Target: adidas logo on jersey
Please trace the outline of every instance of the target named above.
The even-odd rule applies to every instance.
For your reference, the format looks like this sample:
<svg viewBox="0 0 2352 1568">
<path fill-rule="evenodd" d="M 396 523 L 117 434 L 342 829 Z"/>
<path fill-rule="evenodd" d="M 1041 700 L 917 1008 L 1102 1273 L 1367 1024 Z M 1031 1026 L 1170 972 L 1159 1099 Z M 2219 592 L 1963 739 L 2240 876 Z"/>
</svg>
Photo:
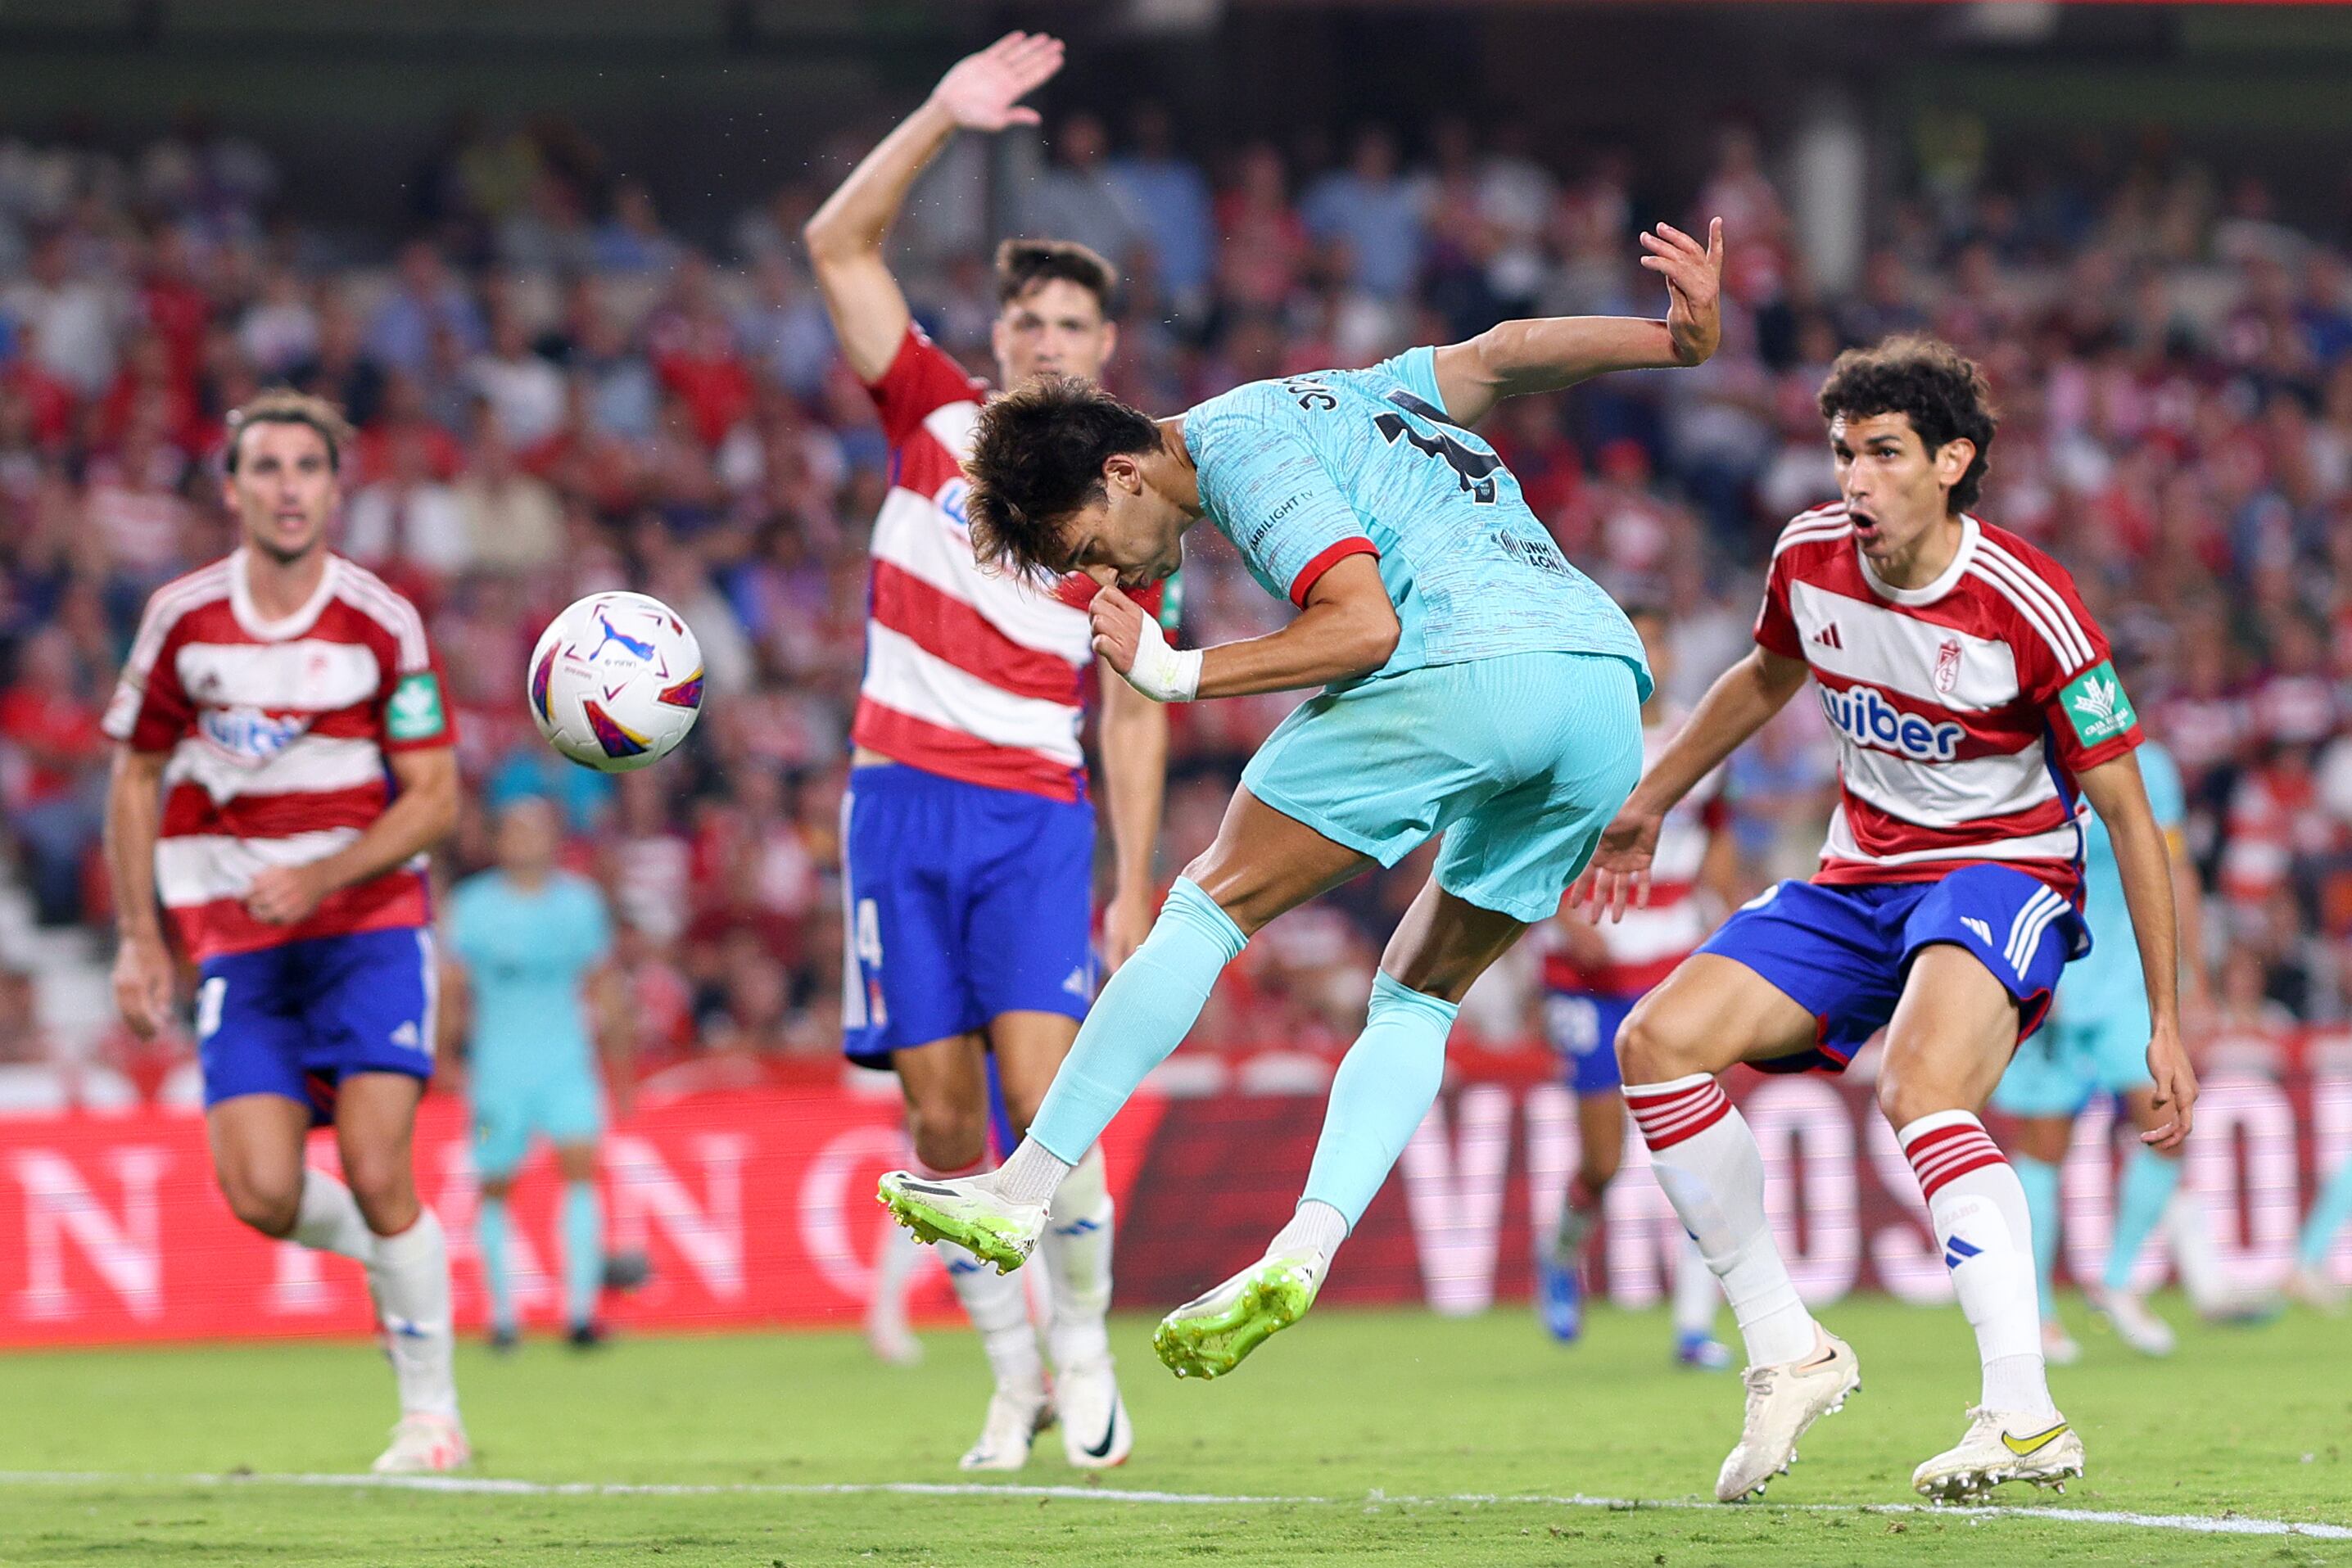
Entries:
<svg viewBox="0 0 2352 1568">
<path fill-rule="evenodd" d="M 1836 623 L 1832 622 L 1825 625 L 1811 638 L 1814 643 L 1832 649 L 1843 650 L 1843 643 Z"/>
<path fill-rule="evenodd" d="M 1990 939 L 1990 932 L 1988 923 L 1979 918 L 1963 916 L 1959 922 L 1989 947 Z"/>
<path fill-rule="evenodd" d="M 420 1036 L 418 1027 L 414 1020 L 403 1021 L 391 1034 L 390 1041 L 394 1046 L 407 1050 L 420 1050 Z"/>
<path fill-rule="evenodd" d="M 1062 984 L 1061 989 L 1083 1000 L 1089 996 L 1088 976 L 1085 966 L 1074 968 Z"/>
<path fill-rule="evenodd" d="M 1932 722 L 1893 706 L 1876 689 L 1865 685 L 1841 692 L 1823 686 L 1820 690 L 1822 706 L 1832 727 L 1859 745 L 1892 752 L 1917 761 L 1951 761 L 1965 731 L 1957 721 Z"/>
</svg>

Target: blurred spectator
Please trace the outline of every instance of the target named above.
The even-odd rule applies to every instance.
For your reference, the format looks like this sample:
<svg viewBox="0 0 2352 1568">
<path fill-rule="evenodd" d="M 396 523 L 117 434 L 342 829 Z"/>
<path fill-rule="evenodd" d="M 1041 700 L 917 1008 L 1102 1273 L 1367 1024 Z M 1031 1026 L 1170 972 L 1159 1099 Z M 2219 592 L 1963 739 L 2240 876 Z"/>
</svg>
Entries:
<svg viewBox="0 0 2352 1568">
<path fill-rule="evenodd" d="M 1199 166 L 1177 152 L 1172 121 L 1164 105 L 1148 99 L 1134 108 L 1128 121 L 1131 150 L 1111 160 L 1108 170 L 1127 210 L 1139 215 L 1162 296 L 1179 314 L 1196 315 L 1205 308 L 1212 272 L 1214 230 L 1210 187 Z"/>
<path fill-rule="evenodd" d="M 11 832 L 26 858 L 38 919 L 47 925 L 68 925 L 82 915 L 81 886 L 86 861 L 97 845 L 102 821 L 110 744 L 99 727 L 100 709 L 68 632 L 53 624 L 34 633 L 20 649 L 17 676 L 0 695 L 0 792 Z"/>
<path fill-rule="evenodd" d="M 1411 290 L 1423 258 L 1425 237 L 1421 198 L 1401 173 L 1395 139 L 1386 128 L 1372 126 L 1358 131 L 1347 167 L 1322 176 L 1307 189 L 1300 212 L 1311 235 L 1339 252 L 1335 266 L 1338 275 L 1383 302 L 1400 299 Z"/>
</svg>

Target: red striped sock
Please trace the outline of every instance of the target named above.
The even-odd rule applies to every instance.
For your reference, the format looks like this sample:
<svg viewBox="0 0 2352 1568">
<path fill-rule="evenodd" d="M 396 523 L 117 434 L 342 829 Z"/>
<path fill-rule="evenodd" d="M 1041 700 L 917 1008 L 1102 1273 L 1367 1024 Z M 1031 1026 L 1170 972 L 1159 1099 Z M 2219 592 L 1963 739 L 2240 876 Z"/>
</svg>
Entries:
<svg viewBox="0 0 2352 1568">
<path fill-rule="evenodd" d="M 1731 1103 L 1712 1074 L 1699 1073 L 1657 1084 L 1625 1086 L 1626 1103 L 1649 1148 L 1654 1153 L 1668 1149 L 1717 1124 L 1731 1111 Z"/>
<path fill-rule="evenodd" d="M 2004 1155 L 1986 1133 L 1978 1117 L 1964 1111 L 1950 1111 L 1919 1118 L 1902 1128 L 1901 1137 L 1905 1153 L 1917 1177 L 1924 1196 L 1931 1204 L 1939 1190 L 1951 1180 L 1973 1171 L 2007 1163 Z"/>
</svg>

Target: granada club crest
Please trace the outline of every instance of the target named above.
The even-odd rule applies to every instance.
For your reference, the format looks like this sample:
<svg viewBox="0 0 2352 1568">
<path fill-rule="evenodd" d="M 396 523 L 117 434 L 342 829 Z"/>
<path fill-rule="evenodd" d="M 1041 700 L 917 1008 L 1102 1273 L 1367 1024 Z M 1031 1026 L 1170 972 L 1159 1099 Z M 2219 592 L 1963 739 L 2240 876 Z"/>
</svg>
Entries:
<svg viewBox="0 0 2352 1568">
<path fill-rule="evenodd" d="M 1933 685 L 1939 695 L 1949 696 L 1955 690 L 1958 677 L 1963 649 L 1958 640 L 1947 638 L 1940 643 L 1937 649 L 1933 674 Z"/>
</svg>

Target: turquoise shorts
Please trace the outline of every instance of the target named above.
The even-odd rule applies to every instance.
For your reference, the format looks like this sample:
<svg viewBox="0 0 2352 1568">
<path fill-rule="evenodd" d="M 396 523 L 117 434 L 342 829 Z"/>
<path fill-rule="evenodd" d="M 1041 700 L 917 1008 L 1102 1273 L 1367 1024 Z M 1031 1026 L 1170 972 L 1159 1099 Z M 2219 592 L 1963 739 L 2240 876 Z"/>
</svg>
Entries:
<svg viewBox="0 0 2352 1568">
<path fill-rule="evenodd" d="M 510 1176 L 524 1163 L 534 1134 L 561 1147 L 594 1143 L 602 1134 L 604 1119 L 603 1089 L 594 1072 L 564 1071 L 520 1082 L 476 1083 L 471 1090 L 475 1145 L 473 1157 L 477 1174 L 499 1179 Z"/>
<path fill-rule="evenodd" d="M 1635 669 L 1622 658 L 1598 653 L 1528 653 L 1413 669 L 1310 698 L 1275 729 L 1244 771 L 1242 785 L 1262 802 L 1388 867 L 1442 832 L 1435 878 L 1444 892 L 1530 924 L 1550 917 L 1641 775 L 1643 747 Z"/>
<path fill-rule="evenodd" d="M 2014 1116 L 2071 1118 L 2078 1114 L 2101 1092 L 2119 1094 L 2153 1086 L 2145 1060 L 2150 1031 L 2145 1002 L 2094 1013 L 2084 1008 L 2068 1011 L 2062 981 L 2058 1007 L 2046 1027 L 2022 1042 L 1997 1087 L 1990 1102 L 1995 1109 Z"/>
</svg>

